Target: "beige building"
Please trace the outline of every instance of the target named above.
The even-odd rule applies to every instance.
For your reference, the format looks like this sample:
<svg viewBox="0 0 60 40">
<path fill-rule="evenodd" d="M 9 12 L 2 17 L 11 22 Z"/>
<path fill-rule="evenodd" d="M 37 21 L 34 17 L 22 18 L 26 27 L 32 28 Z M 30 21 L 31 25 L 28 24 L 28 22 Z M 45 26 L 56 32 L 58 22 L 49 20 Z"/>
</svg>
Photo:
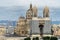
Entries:
<svg viewBox="0 0 60 40">
<path fill-rule="evenodd" d="M 53 34 L 53 35 L 58 36 L 60 36 L 60 23 L 59 25 L 55 24 L 52 26 Z"/>
<path fill-rule="evenodd" d="M 0 36 L 7 34 L 6 33 L 6 28 L 2 26 L 0 26 Z"/>
</svg>

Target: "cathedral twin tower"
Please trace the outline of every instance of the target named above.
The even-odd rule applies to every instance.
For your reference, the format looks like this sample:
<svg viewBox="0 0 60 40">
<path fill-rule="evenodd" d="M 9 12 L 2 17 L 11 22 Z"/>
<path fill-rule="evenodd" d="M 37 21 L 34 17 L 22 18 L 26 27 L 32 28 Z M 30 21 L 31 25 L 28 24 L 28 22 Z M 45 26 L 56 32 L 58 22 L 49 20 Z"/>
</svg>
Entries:
<svg viewBox="0 0 60 40">
<path fill-rule="evenodd" d="M 27 12 L 26 12 L 26 18 L 24 17 L 20 17 L 19 20 L 17 21 L 17 27 L 14 29 L 14 33 L 15 35 L 19 35 L 19 36 L 26 36 L 30 34 L 30 31 L 32 33 L 31 30 L 32 29 L 31 26 L 35 28 L 35 26 L 32 26 L 30 23 L 32 21 L 33 18 L 32 17 L 37 17 L 38 18 L 38 15 L 37 13 L 38 11 L 36 6 L 32 7 L 32 4 L 30 4 L 30 8 L 27 10 Z M 49 10 L 48 7 L 45 7 L 43 11 L 43 17 L 45 19 L 46 17 L 49 17 Z M 41 21 L 44 24 L 45 22 L 44 21 L 47 21 L 42 19 L 42 20 L 39 20 L 40 22 L 39 22 L 41 24 Z M 39 28 L 36 26 L 37 28 Z M 38 24 L 35 24 L 38 25 Z M 42 21 L 43 21 L 43 22 Z M 39 30 L 38 31 L 39 31 Z"/>
<path fill-rule="evenodd" d="M 32 7 L 32 4 L 30 4 L 30 9 L 27 10 L 26 17 L 27 18 L 37 17 L 37 13 L 38 11 L 36 6 Z M 43 17 L 46 18 L 44 17 L 49 17 L 49 8 L 46 6 L 43 11 Z"/>
</svg>

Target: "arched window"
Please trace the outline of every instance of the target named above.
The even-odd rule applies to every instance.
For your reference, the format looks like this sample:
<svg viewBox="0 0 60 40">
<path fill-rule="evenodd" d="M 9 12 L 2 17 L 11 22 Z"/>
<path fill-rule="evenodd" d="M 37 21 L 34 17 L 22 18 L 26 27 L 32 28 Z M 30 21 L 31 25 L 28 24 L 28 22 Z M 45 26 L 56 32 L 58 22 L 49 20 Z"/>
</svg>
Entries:
<svg viewBox="0 0 60 40">
<path fill-rule="evenodd" d="M 42 37 L 43 33 L 43 29 L 44 25 L 40 24 L 39 26 L 40 30 L 40 34 Z"/>
<path fill-rule="evenodd" d="M 24 34 L 24 31 L 22 31 L 22 34 Z"/>
<path fill-rule="evenodd" d="M 41 24 L 40 26 L 39 24 L 39 28 L 41 28 L 45 26 Z"/>
</svg>

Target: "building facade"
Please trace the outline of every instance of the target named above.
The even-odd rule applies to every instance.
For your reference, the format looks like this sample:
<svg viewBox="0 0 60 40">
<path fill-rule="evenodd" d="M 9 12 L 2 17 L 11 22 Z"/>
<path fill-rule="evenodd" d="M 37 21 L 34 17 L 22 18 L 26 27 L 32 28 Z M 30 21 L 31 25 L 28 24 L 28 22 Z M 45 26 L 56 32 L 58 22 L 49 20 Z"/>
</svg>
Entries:
<svg viewBox="0 0 60 40">
<path fill-rule="evenodd" d="M 6 28 L 4 26 L 0 26 L 0 36 L 2 36 L 6 34 Z"/>
<path fill-rule="evenodd" d="M 31 32 L 32 32 L 32 34 L 40 34 L 41 33 L 40 31 L 42 30 L 43 31 L 43 34 L 51 34 L 51 24 L 50 24 L 50 19 L 49 18 L 37 18 L 37 17 L 32 18 L 32 21 L 31 21 L 31 30 L 32 30 Z M 43 27 L 43 30 L 42 30 Z M 41 30 L 40 30 L 41 29 Z"/>
</svg>

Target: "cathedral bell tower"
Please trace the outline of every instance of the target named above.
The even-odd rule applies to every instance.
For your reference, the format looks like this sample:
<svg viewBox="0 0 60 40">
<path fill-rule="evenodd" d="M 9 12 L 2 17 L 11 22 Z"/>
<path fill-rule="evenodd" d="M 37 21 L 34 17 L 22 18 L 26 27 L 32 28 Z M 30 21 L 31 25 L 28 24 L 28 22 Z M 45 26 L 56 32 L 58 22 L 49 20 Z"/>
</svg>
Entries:
<svg viewBox="0 0 60 40">
<path fill-rule="evenodd" d="M 30 8 L 27 10 L 26 14 L 26 18 L 27 20 L 31 20 L 32 18 L 33 11 L 32 8 L 32 4 L 30 4 Z"/>
<path fill-rule="evenodd" d="M 36 6 L 34 6 L 33 9 L 33 17 L 37 17 L 37 11 L 38 11 Z"/>
<path fill-rule="evenodd" d="M 32 4 L 30 4 L 30 8 L 27 10 L 26 15 L 26 26 L 28 29 L 28 34 L 30 34 L 30 24 L 29 24 L 32 19 L 33 10 L 32 9 Z"/>
<path fill-rule="evenodd" d="M 49 17 L 49 8 L 46 6 L 43 11 L 43 17 Z"/>
<path fill-rule="evenodd" d="M 32 12 L 32 4 L 30 4 L 30 9 Z"/>
</svg>

